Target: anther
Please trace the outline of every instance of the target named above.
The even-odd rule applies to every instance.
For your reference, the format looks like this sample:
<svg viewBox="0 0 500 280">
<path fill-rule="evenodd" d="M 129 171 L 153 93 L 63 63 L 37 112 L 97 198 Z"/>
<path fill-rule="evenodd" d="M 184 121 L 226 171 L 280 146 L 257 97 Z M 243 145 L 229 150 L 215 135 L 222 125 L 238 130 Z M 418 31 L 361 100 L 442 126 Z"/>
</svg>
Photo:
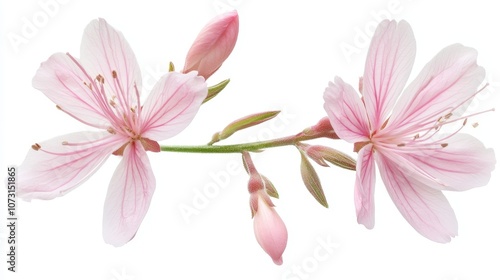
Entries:
<svg viewBox="0 0 500 280">
<path fill-rule="evenodd" d="M 468 119 L 466 118 L 463 123 L 463 126 L 465 126 L 467 122 Z"/>
<path fill-rule="evenodd" d="M 91 91 L 92 89 L 92 84 L 88 84 L 87 82 L 83 82 L 86 87 L 88 87 Z"/>
<path fill-rule="evenodd" d="M 479 124 L 477 122 L 473 124 L 472 125 L 473 129 L 474 128 L 478 127 Z"/>
<path fill-rule="evenodd" d="M 58 105 L 56 105 L 56 107 L 57 109 L 62 110 L 62 108 Z"/>
<path fill-rule="evenodd" d="M 113 78 L 117 78 L 117 73 L 114 69 L 112 72 L 112 76 Z"/>
<path fill-rule="evenodd" d="M 31 146 L 33 150 L 37 151 L 42 147 L 37 143 L 35 143 L 35 144 Z"/>
<path fill-rule="evenodd" d="M 420 137 L 419 134 L 417 134 L 414 136 L 414 140 L 418 139 Z"/>
<path fill-rule="evenodd" d="M 112 127 L 108 127 L 107 130 L 110 134 L 116 134 L 116 132 Z"/>
<path fill-rule="evenodd" d="M 104 77 L 102 75 L 98 74 L 96 77 L 96 79 L 99 83 L 104 84 Z"/>
<path fill-rule="evenodd" d="M 399 147 L 403 147 L 406 145 L 403 143 L 401 143 L 396 145 Z"/>
<path fill-rule="evenodd" d="M 67 141 L 63 141 L 62 144 L 63 145 L 68 145 L 68 142 Z"/>
<path fill-rule="evenodd" d="M 441 146 L 442 147 L 444 148 L 448 146 L 448 144 L 446 143 L 442 143 Z"/>
<path fill-rule="evenodd" d="M 451 113 L 447 113 L 449 114 L 445 115 L 445 119 L 449 119 L 453 114 Z"/>
</svg>

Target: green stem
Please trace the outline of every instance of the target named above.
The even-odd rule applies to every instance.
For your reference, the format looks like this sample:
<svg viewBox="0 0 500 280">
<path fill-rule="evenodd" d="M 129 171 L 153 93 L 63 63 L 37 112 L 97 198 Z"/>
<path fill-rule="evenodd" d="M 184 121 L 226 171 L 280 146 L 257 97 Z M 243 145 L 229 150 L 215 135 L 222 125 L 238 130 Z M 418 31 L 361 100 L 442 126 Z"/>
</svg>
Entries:
<svg viewBox="0 0 500 280">
<path fill-rule="evenodd" d="M 299 134 L 271 140 L 229 145 L 210 145 L 188 146 L 161 146 L 161 151 L 170 152 L 195 153 L 240 153 L 246 151 L 256 151 L 268 148 L 278 147 L 291 145 L 295 145 L 301 141 L 303 141 L 321 138 L 328 138 L 339 139 L 330 133 L 326 133 L 311 134 L 307 135 L 303 133 L 299 133 Z"/>
</svg>

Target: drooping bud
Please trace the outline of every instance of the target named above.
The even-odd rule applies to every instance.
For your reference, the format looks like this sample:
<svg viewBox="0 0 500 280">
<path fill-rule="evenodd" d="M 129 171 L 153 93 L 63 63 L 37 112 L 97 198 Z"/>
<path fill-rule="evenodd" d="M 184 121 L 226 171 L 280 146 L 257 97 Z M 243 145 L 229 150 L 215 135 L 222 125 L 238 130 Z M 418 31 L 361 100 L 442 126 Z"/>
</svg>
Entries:
<svg viewBox="0 0 500 280">
<path fill-rule="evenodd" d="M 192 71 L 198 71 L 198 75 L 207 79 L 218 69 L 231 53 L 235 45 L 237 39 L 239 27 L 239 19 L 236 11 L 232 11 L 220 15 L 211 20 L 200 32 L 188 52 L 186 59 L 184 68 L 182 72 L 185 73 Z"/>
<path fill-rule="evenodd" d="M 254 216 L 254 232 L 257 240 L 262 249 L 271 257 L 275 264 L 280 265 L 283 263 L 282 256 L 287 244 L 287 240 L 288 236 L 286 227 L 283 221 L 277 213 L 273 206 L 268 203 L 270 200 L 266 193 L 262 190 L 251 195 L 258 205 Z"/>
<path fill-rule="evenodd" d="M 308 160 L 304 152 L 299 148 L 301 156 L 301 175 L 304 183 L 306 187 L 313 197 L 324 207 L 328 208 L 328 203 L 325 196 L 324 192 L 322 188 L 320 180 L 315 170 L 311 164 Z"/>
<path fill-rule="evenodd" d="M 258 172 L 255 167 L 249 153 L 244 150 L 242 157 L 245 169 L 250 176 L 248 184 L 248 190 L 250 194 L 250 201 L 249 201 L 252 217 L 254 220 L 254 233 L 259 244 L 263 249 L 273 260 L 275 264 L 279 265 L 283 264 L 282 255 L 286 247 L 288 234 L 285 224 L 275 210 L 273 202 L 271 200 L 270 195 L 278 197 L 277 192 L 270 180 Z"/>
<path fill-rule="evenodd" d="M 256 173 L 252 174 L 251 173 L 248 185 L 248 190 L 250 194 L 251 194 L 264 189 L 265 188 L 263 179 L 262 178 L 260 174 Z"/>
</svg>

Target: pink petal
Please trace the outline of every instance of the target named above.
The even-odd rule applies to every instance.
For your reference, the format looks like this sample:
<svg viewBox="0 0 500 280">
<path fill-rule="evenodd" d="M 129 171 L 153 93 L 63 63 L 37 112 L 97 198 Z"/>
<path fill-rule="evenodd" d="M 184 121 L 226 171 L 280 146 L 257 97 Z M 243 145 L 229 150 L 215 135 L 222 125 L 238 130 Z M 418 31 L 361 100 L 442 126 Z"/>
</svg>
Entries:
<svg viewBox="0 0 500 280">
<path fill-rule="evenodd" d="M 396 206 L 403 216 L 417 232 L 429 239 L 436 242 L 445 243 L 451 241 L 451 238 L 456 236 L 458 232 L 458 224 L 453 210 L 441 191 L 428 187 L 419 180 L 413 177 L 402 169 L 400 162 L 394 162 L 390 160 L 383 154 L 379 152 L 375 154 L 380 173 L 389 194 Z"/>
<path fill-rule="evenodd" d="M 364 106 L 361 100 L 353 87 L 345 83 L 341 78 L 337 77 L 335 79 L 335 83 L 330 82 L 324 93 L 324 107 L 336 134 L 341 138 L 347 141 L 355 143 L 369 140 L 370 132 L 369 124 Z"/>
<path fill-rule="evenodd" d="M 68 55 L 60 53 L 56 53 L 46 61 L 42 63 L 32 81 L 34 87 L 42 92 L 62 110 L 80 121 L 88 125 L 99 128 L 105 128 L 109 127 L 109 122 L 101 109 L 98 101 L 89 88 L 84 83 L 90 84 L 89 80 L 83 71 L 72 61 Z"/>
<path fill-rule="evenodd" d="M 52 199 L 65 194 L 72 190 L 84 182 L 95 172 L 114 150 L 118 149 L 124 142 L 124 139 L 106 132 L 80 132 L 61 136 L 39 143 L 40 149 L 37 151 L 31 148 L 19 169 L 19 177 L 18 195 L 28 200 L 33 199 Z M 69 144 L 62 144 L 66 142 Z"/>
<path fill-rule="evenodd" d="M 189 125 L 193 119 L 206 96 L 208 90 L 205 82 L 203 78 L 198 76 L 194 73 L 183 74 L 174 72 L 170 72 L 161 78 L 152 90 L 144 105 L 141 113 L 142 125 L 142 136 L 157 141 L 164 140 L 177 134 Z"/>
<path fill-rule="evenodd" d="M 429 150 L 428 148 L 405 154 L 407 160 L 419 169 L 419 173 L 425 173 L 429 177 L 434 178 L 441 184 L 436 184 L 428 185 L 437 189 L 462 191 L 486 185 L 489 181 L 496 162 L 495 155 L 493 149 L 487 149 L 479 140 L 468 134 L 457 134 L 447 140 L 447 147 Z"/>
<path fill-rule="evenodd" d="M 104 79 L 104 86 L 108 99 L 115 95 L 119 95 L 118 98 L 122 97 L 125 103 L 130 107 L 137 105 L 135 85 L 140 93 L 142 81 L 140 69 L 134 53 L 122 33 L 116 30 L 103 19 L 97 19 L 89 23 L 84 32 L 81 45 L 81 60 L 83 65 L 91 77 L 94 78 L 100 74 Z M 113 71 L 116 71 L 116 78 L 113 77 Z M 125 108 L 127 111 L 131 108 Z M 119 105 L 121 103 L 115 102 Z"/>
<path fill-rule="evenodd" d="M 107 194 L 104 208 L 103 231 L 103 236 L 106 243 L 116 246 L 122 246 L 132 239 L 136 233 L 149 207 L 156 183 L 146 152 L 140 143 L 132 142 L 124 149 L 123 158 L 112 177 Z"/>
<path fill-rule="evenodd" d="M 187 73 L 191 71 L 198 71 L 198 75 L 203 76 L 206 80 L 218 69 L 231 53 L 235 45 L 237 39 L 239 27 L 239 18 L 236 11 L 232 11 L 218 16 L 213 19 L 204 27 L 195 40 L 187 55 L 184 68 L 183 73 Z"/>
<path fill-rule="evenodd" d="M 386 120 L 405 85 L 410 74 L 414 61 L 416 49 L 416 45 L 412 30 L 409 24 L 405 20 L 400 22 L 384 20 L 379 25 L 374 34 L 367 57 L 363 79 L 363 95 L 366 106 L 368 117 L 374 130 L 380 128 Z"/>
<path fill-rule="evenodd" d="M 375 211 L 374 206 L 374 202 L 375 172 L 375 162 L 373 156 L 373 145 L 369 144 L 362 148 L 359 152 L 356 170 L 356 180 L 354 192 L 356 212 L 358 223 L 363 224 L 366 228 L 371 229 L 374 227 L 375 220 L 374 215 Z"/>
<path fill-rule="evenodd" d="M 413 82 L 408 86 L 395 108 L 392 116 L 387 127 L 395 132 L 405 131 L 412 132 L 424 126 L 428 126 L 435 123 L 441 117 L 443 117 L 474 96 L 480 83 L 484 80 L 485 74 L 484 69 L 476 64 L 477 53 L 474 49 L 455 44 L 444 49 L 435 56 L 424 68 Z"/>
<path fill-rule="evenodd" d="M 258 209 L 254 217 L 254 233 L 259 244 L 262 248 L 273 260 L 275 264 L 280 265 L 283 263 L 282 256 L 287 244 L 287 238 L 288 236 L 286 226 L 274 208 L 266 203 L 263 198 L 259 196 L 258 203 Z"/>
</svg>

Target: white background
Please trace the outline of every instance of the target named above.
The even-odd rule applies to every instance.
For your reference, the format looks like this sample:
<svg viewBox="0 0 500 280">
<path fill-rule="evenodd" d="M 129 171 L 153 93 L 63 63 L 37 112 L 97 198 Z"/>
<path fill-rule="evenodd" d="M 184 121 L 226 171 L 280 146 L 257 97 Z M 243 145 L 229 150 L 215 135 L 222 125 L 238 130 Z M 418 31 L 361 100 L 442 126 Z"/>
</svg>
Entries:
<svg viewBox="0 0 500 280">
<path fill-rule="evenodd" d="M 255 241 L 246 190 L 247 176 L 241 167 L 239 155 L 150 154 L 157 182 L 157 189 L 148 213 L 135 238 L 125 246 L 116 248 L 104 243 L 101 235 L 102 209 L 108 183 L 120 158 L 111 157 L 93 177 L 73 192 L 51 201 L 18 202 L 18 273 L 7 272 L 5 266 L 6 226 L 1 222 L 1 279 L 103 279 L 107 280 L 186 279 L 415 279 L 437 280 L 500 279 L 500 208 L 499 171 L 495 171 L 488 186 L 461 193 L 446 193 L 459 219 L 459 236 L 447 245 L 434 243 L 417 234 L 402 217 L 390 200 L 380 179 L 376 188 L 376 226 L 371 231 L 356 223 L 353 202 L 354 173 L 334 168 L 317 168 L 330 205 L 329 210 L 318 205 L 302 185 L 299 170 L 299 154 L 292 146 L 270 150 L 254 156 L 258 170 L 271 179 L 280 192 L 277 208 L 289 231 L 289 239 L 282 266 L 275 266 Z M 367 46 L 366 38 L 381 17 L 407 20 L 412 25 L 417 41 L 417 55 L 412 77 L 443 47 L 458 42 L 476 48 L 479 53 L 479 63 L 486 68 L 491 86 L 476 99 L 469 109 L 480 110 L 497 106 L 500 87 L 499 17 L 493 1 L 414 1 L 407 0 L 349 1 L 260 1 L 239 0 L 169 1 L 63 1 L 2 1 L 1 18 L 1 169 L 4 173 L 7 165 L 19 165 L 32 144 L 62 134 L 89 129 L 56 109 L 54 104 L 31 86 L 31 80 L 40 63 L 56 52 L 69 52 L 78 57 L 82 31 L 91 19 L 102 17 L 125 35 L 135 52 L 144 74 L 144 97 L 171 60 L 181 70 L 188 47 L 204 24 L 223 9 L 237 8 L 240 16 L 240 31 L 237 45 L 231 56 L 209 83 L 213 84 L 230 77 L 232 82 L 222 94 L 202 107 L 197 117 L 184 132 L 161 144 L 204 144 L 217 131 L 233 120 L 247 114 L 268 110 L 283 110 L 283 117 L 236 135 L 226 143 L 241 142 L 295 134 L 324 116 L 322 95 L 327 83 L 337 75 L 355 85 L 363 70 Z M 481 139 L 487 147 L 497 148 L 498 111 L 474 118 L 480 126 L 468 131 Z M 334 140 L 314 142 L 335 147 L 355 156 L 350 145 Z M 202 205 L 192 205 L 198 194 L 208 190 L 211 197 Z M 190 217 L 181 214 L 180 207 L 199 207 Z M 2 190 L 0 213 L 6 213 L 5 194 Z M 36 29 L 23 35 L 27 22 L 36 24 Z M 346 55 L 340 46 L 351 46 L 357 53 Z M 17 46 L 10 41 L 14 35 L 25 39 Z M 46 12 L 41 3 L 58 3 Z M 331 248 L 321 247 L 326 242 L 331 242 Z"/>
</svg>

